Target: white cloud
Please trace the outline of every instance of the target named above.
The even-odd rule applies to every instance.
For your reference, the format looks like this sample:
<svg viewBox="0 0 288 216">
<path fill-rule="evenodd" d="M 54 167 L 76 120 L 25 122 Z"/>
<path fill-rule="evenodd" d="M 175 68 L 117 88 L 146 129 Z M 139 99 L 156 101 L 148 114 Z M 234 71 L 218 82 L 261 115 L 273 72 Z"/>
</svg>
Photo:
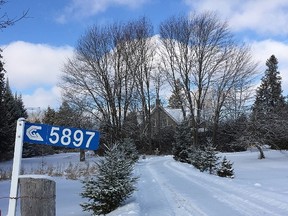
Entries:
<svg viewBox="0 0 288 216">
<path fill-rule="evenodd" d="M 251 47 L 253 55 L 256 61 L 259 61 L 260 70 L 264 73 L 267 68 L 266 66 L 266 62 L 273 54 L 278 60 L 278 70 L 280 71 L 280 75 L 282 78 L 282 88 L 284 92 L 284 96 L 288 95 L 288 58 L 287 54 L 288 48 L 288 44 L 273 40 L 264 40 L 262 41 L 255 41 L 251 43 Z"/>
<path fill-rule="evenodd" d="M 55 106 L 60 99 L 60 94 L 56 87 L 60 77 L 63 66 L 67 58 L 71 57 L 73 53 L 73 48 L 68 46 L 55 47 L 44 44 L 34 44 L 21 41 L 17 41 L 7 45 L 3 46 L 3 56 L 5 64 L 4 66 L 7 72 L 7 77 L 9 78 L 9 82 L 12 89 L 23 95 L 23 100 L 26 107 L 47 107 L 48 105 Z"/>
<path fill-rule="evenodd" d="M 251 44 L 252 54 L 255 60 L 259 62 L 259 70 L 264 74 L 266 67 L 266 60 L 270 58 L 273 53 L 278 60 L 278 67 L 282 80 L 282 88 L 284 91 L 284 95 L 288 95 L 288 57 L 287 53 L 288 49 L 288 44 L 282 41 L 272 40 L 273 36 L 286 36 L 288 33 L 288 0 L 232 0 L 218 0 L 216 4 L 214 0 L 182 0 L 194 11 L 216 11 L 223 19 L 227 20 L 230 27 L 236 34 L 241 33 L 246 39 L 247 44 Z M 261 41 L 251 40 L 251 35 L 245 33 L 246 30 L 253 32 L 266 39 Z"/>
<path fill-rule="evenodd" d="M 35 89 L 32 94 L 26 94 L 22 95 L 22 97 L 25 107 L 29 109 L 30 108 L 36 108 L 40 107 L 42 109 L 47 109 L 48 106 L 55 108 L 58 108 L 61 102 L 60 100 L 61 96 L 61 91 L 58 87 L 54 86 L 52 86 L 52 87 L 48 89 L 40 88 Z"/>
<path fill-rule="evenodd" d="M 132 9 L 138 8 L 148 1 L 151 1 L 149 0 L 136 0 L 138 1 L 132 0 L 72 0 L 69 5 L 66 6 L 63 11 L 61 15 L 58 16 L 56 20 L 60 23 L 65 23 L 70 19 L 81 19 L 83 18 L 92 16 L 105 11 L 110 7 L 113 6 L 121 6 L 128 7 Z"/>
<path fill-rule="evenodd" d="M 70 57 L 73 52 L 73 48 L 68 46 L 60 47 L 53 47 L 48 45 L 42 44 L 34 44 L 21 41 L 17 41 L 7 45 L 3 47 L 3 55 L 5 63 L 5 68 L 9 79 L 10 85 L 17 89 L 26 88 L 44 85 L 48 85 L 55 84 L 59 78 L 60 73 L 64 63 L 67 58 Z"/>
<path fill-rule="evenodd" d="M 245 0 L 218 0 L 216 4 L 214 0 L 185 0 L 185 3 L 190 6 L 193 11 L 204 11 L 211 10 L 216 11 L 224 18 L 228 20 L 230 26 L 234 31 L 251 30 L 256 32 L 260 34 L 287 35 L 288 31 L 287 24 L 288 26 L 288 4 L 287 0 Z"/>
</svg>

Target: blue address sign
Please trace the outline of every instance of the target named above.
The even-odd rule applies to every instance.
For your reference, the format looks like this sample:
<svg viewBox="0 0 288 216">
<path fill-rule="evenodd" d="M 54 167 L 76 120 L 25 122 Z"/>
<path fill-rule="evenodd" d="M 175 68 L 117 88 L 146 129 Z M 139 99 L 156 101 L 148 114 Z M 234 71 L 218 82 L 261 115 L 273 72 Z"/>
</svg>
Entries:
<svg viewBox="0 0 288 216">
<path fill-rule="evenodd" d="M 84 130 L 76 128 L 71 128 L 55 126 L 43 124 L 38 124 L 26 122 L 24 129 L 24 135 L 23 142 L 38 144 L 45 144 L 49 145 L 73 148 L 87 149 L 92 150 L 97 150 L 99 146 L 100 133 L 98 131 L 90 130 Z"/>
</svg>

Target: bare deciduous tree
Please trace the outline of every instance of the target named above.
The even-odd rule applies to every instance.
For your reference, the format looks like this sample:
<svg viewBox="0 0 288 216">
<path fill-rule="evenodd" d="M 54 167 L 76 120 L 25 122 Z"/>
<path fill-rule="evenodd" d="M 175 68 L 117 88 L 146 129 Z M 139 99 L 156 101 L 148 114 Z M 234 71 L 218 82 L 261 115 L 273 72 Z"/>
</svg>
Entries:
<svg viewBox="0 0 288 216">
<path fill-rule="evenodd" d="M 141 120 L 142 124 L 141 137 L 145 137 L 146 143 L 151 151 L 151 122 L 150 118 L 152 98 L 153 92 L 152 80 L 154 67 L 154 63 L 155 49 L 156 49 L 153 38 L 153 28 L 151 23 L 145 18 L 141 18 L 138 23 L 137 27 L 137 39 L 136 37 L 137 44 L 136 46 L 138 50 L 136 60 L 138 63 L 135 69 L 135 77 L 134 77 L 136 84 L 137 99 L 139 100 L 139 110 L 141 114 Z"/>
<path fill-rule="evenodd" d="M 188 107 L 193 130 L 193 140 L 195 145 L 199 145 L 198 141 L 199 130 L 203 125 L 203 116 L 208 108 L 211 110 L 212 119 L 216 126 L 214 130 L 216 130 L 224 104 L 228 101 L 228 96 L 237 85 L 240 85 L 240 80 L 244 84 L 255 71 L 255 64 L 251 61 L 248 50 L 243 47 L 238 47 L 229 30 L 226 22 L 221 22 L 215 13 L 206 12 L 208 13 L 195 14 L 190 17 L 173 17 L 162 23 L 160 27 L 160 32 L 162 44 L 161 50 L 163 59 L 162 67 L 166 72 L 170 83 L 175 90 L 178 78 L 184 86 L 185 96 L 182 105 Z"/>
<path fill-rule="evenodd" d="M 122 125 L 131 109 L 132 105 L 135 107 L 135 98 L 140 95 L 142 107 L 147 109 L 146 102 L 150 103 L 149 98 L 149 84 L 151 61 L 147 39 L 151 36 L 150 27 L 144 18 L 139 20 L 122 24 L 115 23 L 111 25 L 104 26 L 93 26 L 80 39 L 73 58 L 68 60 L 64 67 L 61 86 L 63 88 L 64 98 L 91 113 L 101 122 L 108 125 L 104 126 L 110 130 L 111 139 L 119 139 L 122 135 Z"/>
<path fill-rule="evenodd" d="M 229 48 L 229 52 L 227 52 L 227 57 L 223 65 L 217 73 L 215 73 L 212 80 L 210 89 L 213 103 L 212 109 L 213 115 L 212 121 L 213 127 L 213 142 L 216 144 L 218 130 L 218 126 L 221 119 L 227 117 L 228 113 L 232 109 L 237 118 L 243 114 L 243 107 L 244 99 L 246 100 L 245 96 L 249 95 L 252 82 L 255 77 L 257 64 L 253 63 L 248 47 L 234 46 Z M 244 93 L 244 89 L 246 90 Z"/>
</svg>

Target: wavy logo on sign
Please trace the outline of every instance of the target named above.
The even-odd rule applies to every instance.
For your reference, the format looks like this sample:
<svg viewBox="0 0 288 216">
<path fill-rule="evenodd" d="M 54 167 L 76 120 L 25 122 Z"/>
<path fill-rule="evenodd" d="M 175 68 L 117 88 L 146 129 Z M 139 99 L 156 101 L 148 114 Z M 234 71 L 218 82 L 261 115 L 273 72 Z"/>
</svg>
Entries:
<svg viewBox="0 0 288 216">
<path fill-rule="evenodd" d="M 33 125 L 31 126 L 26 130 L 26 134 L 29 139 L 35 141 L 43 141 L 43 139 L 39 133 L 36 131 L 42 130 L 42 127 L 40 126 Z"/>
</svg>

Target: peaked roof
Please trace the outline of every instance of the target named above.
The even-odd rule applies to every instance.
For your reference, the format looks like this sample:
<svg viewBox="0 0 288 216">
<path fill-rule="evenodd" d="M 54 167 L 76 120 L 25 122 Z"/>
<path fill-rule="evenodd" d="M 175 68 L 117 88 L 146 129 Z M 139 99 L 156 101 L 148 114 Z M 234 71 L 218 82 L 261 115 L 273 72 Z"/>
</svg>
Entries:
<svg viewBox="0 0 288 216">
<path fill-rule="evenodd" d="M 175 109 L 166 107 L 165 109 L 163 106 L 163 108 L 170 117 L 179 124 L 184 120 L 183 114 L 181 109 Z"/>
<path fill-rule="evenodd" d="M 160 109 L 165 113 L 174 121 L 176 122 L 174 123 L 180 124 L 184 119 L 183 114 L 181 109 L 175 109 L 166 107 L 164 108 L 163 106 L 159 105 L 157 106 L 156 106 L 152 109 L 151 114 L 153 114 L 158 107 Z"/>
</svg>

